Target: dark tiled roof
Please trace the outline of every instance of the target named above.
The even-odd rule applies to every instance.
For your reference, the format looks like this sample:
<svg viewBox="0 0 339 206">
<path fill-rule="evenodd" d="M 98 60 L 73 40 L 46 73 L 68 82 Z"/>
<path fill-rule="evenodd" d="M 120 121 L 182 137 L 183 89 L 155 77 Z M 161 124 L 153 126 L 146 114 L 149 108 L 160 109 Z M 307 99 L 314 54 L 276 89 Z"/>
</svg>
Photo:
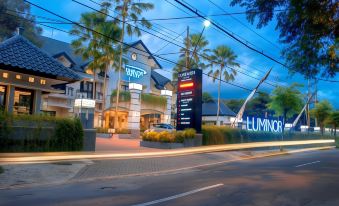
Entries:
<svg viewBox="0 0 339 206">
<path fill-rule="evenodd" d="M 19 34 L 15 36 L 0 43 L 0 63 L 7 66 L 11 66 L 12 69 L 16 68 L 21 71 L 38 74 L 45 75 L 59 79 L 70 81 L 78 80 L 79 76 L 73 71 L 65 67 L 60 63 L 52 57 L 42 50 L 34 45 L 29 41 Z"/>
<path fill-rule="evenodd" d="M 48 53 L 51 56 L 57 56 L 63 53 L 67 55 L 66 58 L 70 59 L 72 63 L 72 69 L 78 72 L 84 72 L 84 68 L 92 61 L 92 59 L 86 60 L 88 61 L 82 59 L 81 55 L 77 55 L 74 53 L 74 49 L 72 48 L 71 44 L 61 41 L 53 39 L 48 37 L 42 36 L 40 36 L 41 44 L 41 49 Z"/>
<path fill-rule="evenodd" d="M 212 102 L 207 102 L 202 104 L 202 116 L 216 116 L 217 114 L 217 101 L 210 101 Z M 236 114 L 227 106 L 222 102 L 220 102 L 220 116 L 236 116 Z"/>
<path fill-rule="evenodd" d="M 151 77 L 154 81 L 156 83 L 155 86 L 158 90 L 159 88 L 159 90 L 164 89 L 165 85 L 170 82 L 170 79 L 167 78 L 158 73 L 153 70 L 151 72 Z"/>
</svg>

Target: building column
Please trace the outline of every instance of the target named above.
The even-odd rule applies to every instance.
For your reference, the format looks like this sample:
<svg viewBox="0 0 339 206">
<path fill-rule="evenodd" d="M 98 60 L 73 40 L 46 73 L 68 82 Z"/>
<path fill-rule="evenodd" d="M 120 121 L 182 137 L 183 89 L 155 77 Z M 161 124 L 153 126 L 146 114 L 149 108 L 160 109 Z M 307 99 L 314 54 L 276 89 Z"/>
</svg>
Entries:
<svg viewBox="0 0 339 206">
<path fill-rule="evenodd" d="M 6 96 L 7 94 L 6 101 L 6 106 L 7 112 L 11 113 L 13 112 L 14 100 L 15 87 L 11 85 L 8 85 L 7 88 Z"/>
<path fill-rule="evenodd" d="M 131 97 L 130 102 L 130 106 L 128 114 L 128 128 L 131 132 L 131 137 L 134 138 L 139 138 L 140 136 L 140 121 L 141 101 L 142 84 L 131 83 L 129 85 L 129 89 Z"/>
<path fill-rule="evenodd" d="M 42 99 L 41 92 L 42 94 L 41 90 L 35 90 L 34 92 L 33 107 L 33 114 L 39 114 L 41 111 L 41 105 Z"/>
<path fill-rule="evenodd" d="M 161 90 L 161 96 L 167 97 L 166 98 L 167 102 L 165 110 L 164 115 L 161 115 L 161 121 L 162 123 L 171 124 L 171 113 L 172 97 L 172 91 L 166 90 Z"/>
</svg>

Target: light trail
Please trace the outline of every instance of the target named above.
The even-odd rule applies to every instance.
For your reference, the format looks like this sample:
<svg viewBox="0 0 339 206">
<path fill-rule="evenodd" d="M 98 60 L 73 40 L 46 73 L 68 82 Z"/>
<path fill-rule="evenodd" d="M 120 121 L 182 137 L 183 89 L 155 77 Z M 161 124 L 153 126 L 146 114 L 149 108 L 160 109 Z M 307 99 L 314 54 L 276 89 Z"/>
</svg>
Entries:
<svg viewBox="0 0 339 206">
<path fill-rule="evenodd" d="M 6 154 L 1 154 L 0 165 L 13 164 L 22 164 L 41 163 L 57 161 L 80 160 L 89 159 L 93 160 L 98 159 L 128 159 L 137 158 L 160 157 L 177 156 L 194 154 L 226 151 L 266 147 L 291 146 L 303 145 L 322 144 L 329 144 L 334 143 L 334 140 L 305 140 L 301 141 L 286 141 L 264 142 L 245 143 L 237 144 L 222 145 L 208 146 L 203 146 L 199 147 L 170 150 L 150 152 L 130 153 L 95 153 L 91 152 L 87 153 L 83 152 L 75 154 L 71 152 L 67 153 L 64 152 L 56 154 L 57 153 L 47 153 L 37 156 L 23 156 L 28 154 L 22 153 L 16 154 L 10 154 L 6 156 Z"/>
</svg>

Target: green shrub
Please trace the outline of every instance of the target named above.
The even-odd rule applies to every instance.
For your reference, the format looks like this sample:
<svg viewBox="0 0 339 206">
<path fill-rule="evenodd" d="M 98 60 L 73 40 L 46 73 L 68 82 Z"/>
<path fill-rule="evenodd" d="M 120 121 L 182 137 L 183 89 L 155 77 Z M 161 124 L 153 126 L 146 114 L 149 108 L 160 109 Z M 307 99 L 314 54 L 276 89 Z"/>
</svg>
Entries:
<svg viewBox="0 0 339 206">
<path fill-rule="evenodd" d="M 115 130 L 116 132 L 114 133 L 119 134 L 131 134 L 131 131 L 128 129 L 117 129 Z"/>
<path fill-rule="evenodd" d="M 77 119 L 69 119 L 59 120 L 56 122 L 56 126 L 54 136 L 52 141 L 53 149 L 59 150 L 61 151 L 65 150 L 68 151 L 78 151 L 82 150 L 83 146 L 83 141 L 84 135 L 82 127 L 80 120 L 76 118 Z"/>
<path fill-rule="evenodd" d="M 191 128 L 188 128 L 183 131 L 184 135 L 184 138 L 186 138 L 190 139 L 195 138 L 196 134 L 196 133 L 195 129 Z"/>
<path fill-rule="evenodd" d="M 334 139 L 330 136 L 323 136 L 320 134 L 316 133 L 286 132 L 284 134 L 280 133 L 261 132 L 257 131 L 257 132 L 253 131 L 241 130 L 224 126 L 205 126 L 205 124 L 202 128 L 203 140 L 203 145 L 213 145 L 224 144 L 243 143 L 254 142 L 277 141 L 281 141 L 282 139 L 286 141 L 297 140 L 325 139 Z"/>
<path fill-rule="evenodd" d="M 183 131 L 178 131 L 170 132 L 166 131 L 158 132 L 153 132 L 143 133 L 142 135 L 142 139 L 145 141 L 154 141 L 166 143 L 183 143 L 185 139 L 190 139 L 195 138 L 196 132 L 194 129 L 187 129 Z"/>
<path fill-rule="evenodd" d="M 4 170 L 0 165 L 0 174 L 4 172 Z"/>
<path fill-rule="evenodd" d="M 129 91 L 121 91 L 120 89 L 119 94 L 119 102 L 126 102 L 130 101 L 131 97 L 131 95 Z M 118 90 L 113 90 L 111 94 L 111 103 L 114 103 L 116 101 L 117 91 Z"/>
<path fill-rule="evenodd" d="M 183 143 L 185 138 L 185 136 L 184 131 L 177 131 L 172 133 L 174 133 L 175 142 L 179 143 Z"/>
<path fill-rule="evenodd" d="M 170 143 L 174 142 L 175 139 L 174 138 L 173 134 L 167 131 L 163 131 L 159 133 L 158 134 L 159 142 Z"/>
<path fill-rule="evenodd" d="M 97 134 L 98 133 L 107 133 L 105 134 L 109 133 L 108 130 L 108 128 L 98 127 L 96 129 Z"/>
<path fill-rule="evenodd" d="M 83 145 L 83 137 L 84 135 L 81 123 L 79 119 L 57 118 L 45 115 L 15 115 L 3 113 L 0 113 L 0 152 L 33 152 L 56 151 L 78 151 L 82 149 Z M 11 137 L 17 127 L 25 131 L 20 138 L 15 138 Z"/>
<path fill-rule="evenodd" d="M 141 101 L 142 103 L 146 103 L 154 106 L 158 106 L 165 107 L 167 105 L 167 101 L 166 97 L 162 96 L 158 96 L 150 94 L 142 93 L 141 96 Z"/>
</svg>

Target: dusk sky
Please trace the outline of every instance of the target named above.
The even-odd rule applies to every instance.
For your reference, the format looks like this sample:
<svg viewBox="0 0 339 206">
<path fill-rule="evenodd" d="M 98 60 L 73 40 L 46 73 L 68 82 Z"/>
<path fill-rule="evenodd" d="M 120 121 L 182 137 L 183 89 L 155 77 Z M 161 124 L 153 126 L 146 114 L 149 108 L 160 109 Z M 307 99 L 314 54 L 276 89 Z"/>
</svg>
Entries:
<svg viewBox="0 0 339 206">
<path fill-rule="evenodd" d="M 205 29 L 204 34 L 209 42 L 208 48 L 212 49 L 221 44 L 226 45 L 233 49 L 238 56 L 238 60 L 241 66 L 238 70 L 256 78 L 261 78 L 269 68 L 273 68 L 271 75 L 268 79 L 271 83 L 286 86 L 294 82 L 298 82 L 307 86 L 307 81 L 300 75 L 289 75 L 288 70 L 282 66 L 252 51 L 229 37 L 211 25 L 211 26 Z M 267 54 L 284 63 L 284 59 L 280 57 L 280 50 L 285 46 L 278 41 L 279 34 L 275 29 L 275 21 L 273 21 L 267 26 L 261 29 L 256 29 L 256 25 L 252 25 L 248 23 L 244 14 L 215 16 L 210 17 L 211 21 L 221 24 L 225 28 L 230 32 Z M 188 19 L 184 19 L 160 21 L 152 21 L 154 30 L 150 32 L 169 40 L 179 45 L 183 45 L 183 39 L 186 34 L 186 27 L 190 26 L 190 33 L 200 33 L 203 28 L 203 20 L 199 18 L 192 18 Z M 190 16 L 196 16 L 172 0 L 144 0 L 141 2 L 152 2 L 156 8 L 143 14 L 146 19 L 179 17 Z M 70 0 L 52 0 L 46 1 L 36 0 L 32 0 L 32 2 L 74 21 L 78 21 L 82 12 L 91 11 L 91 10 Z M 169 53 L 178 52 L 180 48 L 156 37 L 142 32 L 142 37 L 126 37 L 124 42 L 131 42 L 140 39 L 144 42 L 151 52 L 159 55 Z M 202 1 L 190 0 L 186 1 L 195 7 L 205 15 L 219 14 L 227 12 L 232 13 L 245 11 L 244 8 L 230 6 L 229 1 L 215 0 L 213 2 L 224 9 L 224 12 L 207 0 Z M 339 83 L 319 82 L 318 87 L 318 96 L 320 100 L 327 99 L 333 104 L 335 108 L 339 109 Z M 237 87 L 222 83 L 222 98 L 228 99 L 241 98 L 246 98 L 250 92 Z M 44 36 L 51 37 L 62 41 L 69 42 L 76 37 L 71 36 L 66 33 L 48 28 L 42 26 Z M 251 89 L 257 84 L 258 80 L 246 76 L 238 72 L 236 79 L 233 83 Z M 211 79 L 205 76 L 203 83 L 203 90 L 211 93 L 215 98 L 217 95 L 217 84 L 213 83 Z M 164 74 L 167 77 L 171 77 L 171 71 L 174 65 L 160 59 L 158 59 L 164 68 L 160 73 Z M 37 8 L 32 7 L 32 14 L 45 17 L 62 20 Z M 274 87 L 268 84 L 263 84 L 259 90 L 267 92 L 271 92 Z M 71 25 L 53 24 L 48 24 L 54 27 L 60 28 L 64 30 L 70 30 Z M 179 54 L 163 55 L 163 57 L 173 61 L 177 61 Z M 81 0 L 81 2 L 95 8 L 99 7 L 89 0 Z M 43 19 L 37 18 L 38 21 L 47 21 Z M 171 3 L 182 9 L 180 10 L 172 5 Z M 306 87 L 302 90 L 306 95 Z M 333 79 L 338 80 L 339 76 Z"/>
</svg>

